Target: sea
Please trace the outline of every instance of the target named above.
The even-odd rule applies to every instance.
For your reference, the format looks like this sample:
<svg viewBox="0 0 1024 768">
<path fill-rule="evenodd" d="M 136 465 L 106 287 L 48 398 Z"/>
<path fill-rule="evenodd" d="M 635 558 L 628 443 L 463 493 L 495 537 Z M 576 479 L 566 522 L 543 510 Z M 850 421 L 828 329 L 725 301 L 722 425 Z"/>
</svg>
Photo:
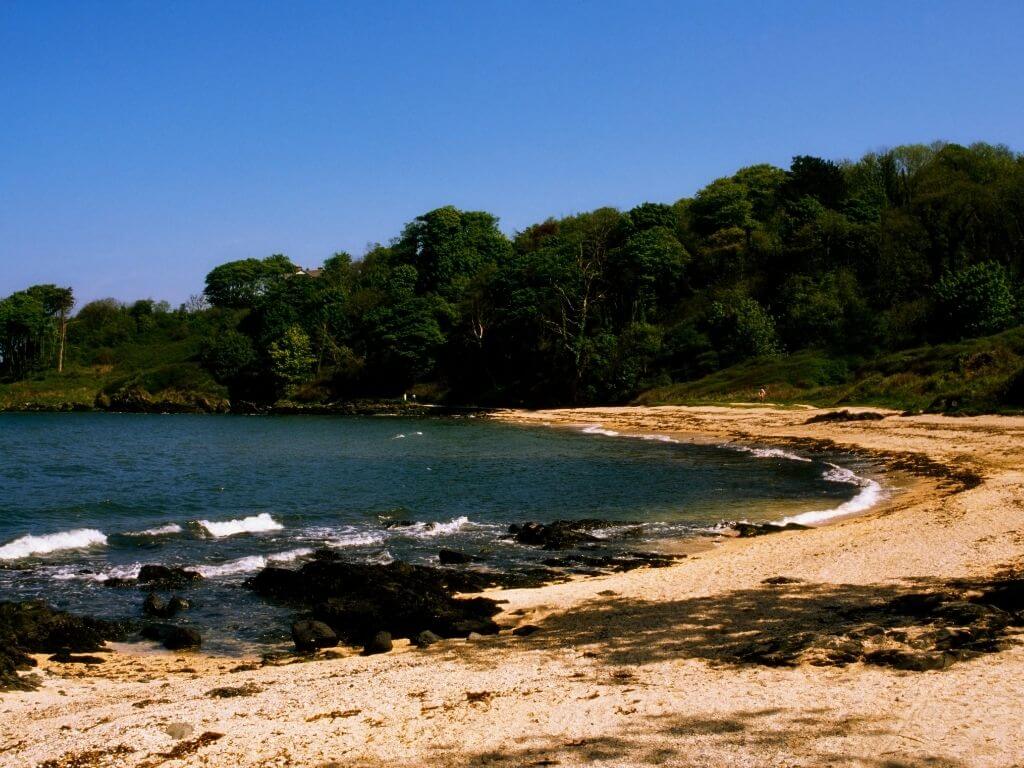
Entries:
<svg viewBox="0 0 1024 768">
<path fill-rule="evenodd" d="M 385 563 L 395 560 L 437 565 L 440 548 L 457 549 L 481 558 L 474 568 L 501 570 L 534 566 L 552 553 L 516 543 L 508 534 L 510 524 L 584 518 L 607 519 L 609 527 L 596 531 L 602 551 L 656 551 L 683 538 L 716 539 L 731 521 L 792 521 L 813 525 L 870 508 L 886 494 L 877 465 L 853 456 L 766 446 L 692 444 L 661 434 L 625 435 L 596 423 L 570 427 L 521 426 L 483 418 L 451 418 L 0 413 L 0 600 L 44 599 L 60 608 L 106 618 L 141 618 L 142 591 L 104 586 L 106 579 L 134 577 L 144 563 L 187 567 L 205 576 L 200 586 L 186 590 L 193 607 L 182 620 L 202 629 L 206 648 L 228 653 L 272 647 L 287 640 L 291 610 L 256 597 L 243 581 L 268 565 L 297 568 L 319 548 L 328 548 L 353 561 Z"/>
</svg>

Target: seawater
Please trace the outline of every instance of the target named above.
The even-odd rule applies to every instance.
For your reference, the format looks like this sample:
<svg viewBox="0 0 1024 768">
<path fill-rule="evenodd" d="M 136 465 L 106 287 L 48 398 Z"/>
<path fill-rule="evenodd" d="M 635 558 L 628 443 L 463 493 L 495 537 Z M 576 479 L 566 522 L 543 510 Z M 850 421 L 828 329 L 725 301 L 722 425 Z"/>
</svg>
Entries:
<svg viewBox="0 0 1024 768">
<path fill-rule="evenodd" d="M 693 445 L 662 435 L 624 436 L 597 423 L 575 428 L 534 428 L 470 418 L 167 416 L 116 414 L 0 414 L 0 599 L 43 598 L 60 607 L 112 618 L 138 616 L 144 592 L 102 586 L 111 577 L 131 578 L 146 563 L 186 566 L 206 576 L 202 586 L 187 591 L 193 607 L 186 620 L 201 626 L 211 647 L 276 643 L 287 637 L 289 611 L 258 599 L 242 587 L 243 580 L 267 565 L 297 566 L 319 547 L 330 547 L 357 561 L 386 562 L 394 559 L 436 564 L 439 547 L 462 549 L 483 557 L 484 568 L 515 568 L 551 555 L 506 539 L 509 523 L 593 517 L 643 524 L 623 540 L 610 528 L 604 544 L 607 548 L 656 549 L 664 539 L 712 534 L 725 520 L 791 520 L 812 524 L 869 507 L 883 494 L 868 465 L 850 457 L 766 447 Z"/>
</svg>

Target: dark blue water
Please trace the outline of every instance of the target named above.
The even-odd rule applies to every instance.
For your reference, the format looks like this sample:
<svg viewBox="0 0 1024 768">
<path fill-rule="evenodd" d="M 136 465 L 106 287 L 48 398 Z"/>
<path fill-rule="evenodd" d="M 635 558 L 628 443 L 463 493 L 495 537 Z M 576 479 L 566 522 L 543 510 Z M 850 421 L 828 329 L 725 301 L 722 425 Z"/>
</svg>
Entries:
<svg viewBox="0 0 1024 768">
<path fill-rule="evenodd" d="M 329 546 L 351 558 L 382 562 L 399 559 L 435 564 L 438 547 L 462 548 L 485 557 L 485 567 L 505 568 L 551 556 L 502 538 L 510 522 L 590 517 L 644 523 L 640 537 L 618 542 L 612 529 L 606 546 L 653 549 L 665 538 L 700 534 L 724 520 L 767 519 L 837 507 L 862 494 L 863 486 L 836 474 L 829 461 L 860 468 L 836 456 L 804 456 L 812 461 L 731 449 L 611 436 L 566 429 L 527 428 L 478 419 L 190 416 L 91 414 L 0 414 L 0 600 L 41 596 L 65 608 L 111 617 L 138 615 L 142 592 L 102 586 L 106 577 L 132 577 L 145 562 L 196 567 L 208 578 L 189 595 L 195 607 L 187 619 L 203 627 L 213 643 L 278 641 L 286 628 L 285 611 L 262 602 L 240 587 L 244 579 L 268 563 L 299 564 L 316 547 Z"/>
</svg>

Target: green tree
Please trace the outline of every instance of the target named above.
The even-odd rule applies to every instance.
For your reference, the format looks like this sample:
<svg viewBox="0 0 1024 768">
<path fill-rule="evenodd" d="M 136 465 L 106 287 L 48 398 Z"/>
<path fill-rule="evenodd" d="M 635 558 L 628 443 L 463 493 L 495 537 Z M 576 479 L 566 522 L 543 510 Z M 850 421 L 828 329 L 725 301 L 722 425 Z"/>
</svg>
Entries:
<svg viewBox="0 0 1024 768">
<path fill-rule="evenodd" d="M 947 273 L 935 286 L 934 291 L 936 299 L 936 319 L 949 338 L 963 338 L 995 333 L 1009 327 L 1015 320 L 1015 300 L 1007 274 L 1002 265 L 991 261 L 979 263 L 955 273 Z"/>
</svg>

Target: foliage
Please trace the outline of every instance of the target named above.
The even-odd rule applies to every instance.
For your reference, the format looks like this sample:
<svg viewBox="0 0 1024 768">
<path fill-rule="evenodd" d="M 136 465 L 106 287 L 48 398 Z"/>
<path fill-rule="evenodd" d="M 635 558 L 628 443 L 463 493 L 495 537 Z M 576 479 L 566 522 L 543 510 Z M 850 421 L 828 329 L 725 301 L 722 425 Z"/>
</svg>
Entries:
<svg viewBox="0 0 1024 768">
<path fill-rule="evenodd" d="M 999 342 L 982 349 L 981 338 L 1019 323 L 1024 306 L 1024 158 L 1004 146 L 939 144 L 898 146 L 851 162 L 797 155 L 787 170 L 766 164 L 746 166 L 673 203 L 644 202 L 625 212 L 608 207 L 543 221 L 506 237 L 493 214 L 444 206 L 417 216 L 389 243 L 372 246 L 359 260 L 337 252 L 318 270 L 300 270 L 284 255 L 236 260 L 216 267 L 206 276 L 205 293 L 176 310 L 147 298 L 127 305 L 109 299 L 87 303 L 67 324 L 68 387 L 128 380 L 141 387 L 227 388 L 233 400 L 270 403 L 282 395 L 311 402 L 410 393 L 480 404 L 527 405 L 627 402 L 653 387 L 648 399 L 741 398 L 765 384 L 784 397 L 952 406 L 997 407 L 1020 392 L 1010 378 L 1022 366 L 1016 345 Z M 24 391 L 39 379 L 52 382 L 63 319 L 70 310 L 70 290 L 37 285 L 0 301 L 0 375 Z M 210 374 L 205 381 L 180 372 L 201 367 Z"/>
</svg>

